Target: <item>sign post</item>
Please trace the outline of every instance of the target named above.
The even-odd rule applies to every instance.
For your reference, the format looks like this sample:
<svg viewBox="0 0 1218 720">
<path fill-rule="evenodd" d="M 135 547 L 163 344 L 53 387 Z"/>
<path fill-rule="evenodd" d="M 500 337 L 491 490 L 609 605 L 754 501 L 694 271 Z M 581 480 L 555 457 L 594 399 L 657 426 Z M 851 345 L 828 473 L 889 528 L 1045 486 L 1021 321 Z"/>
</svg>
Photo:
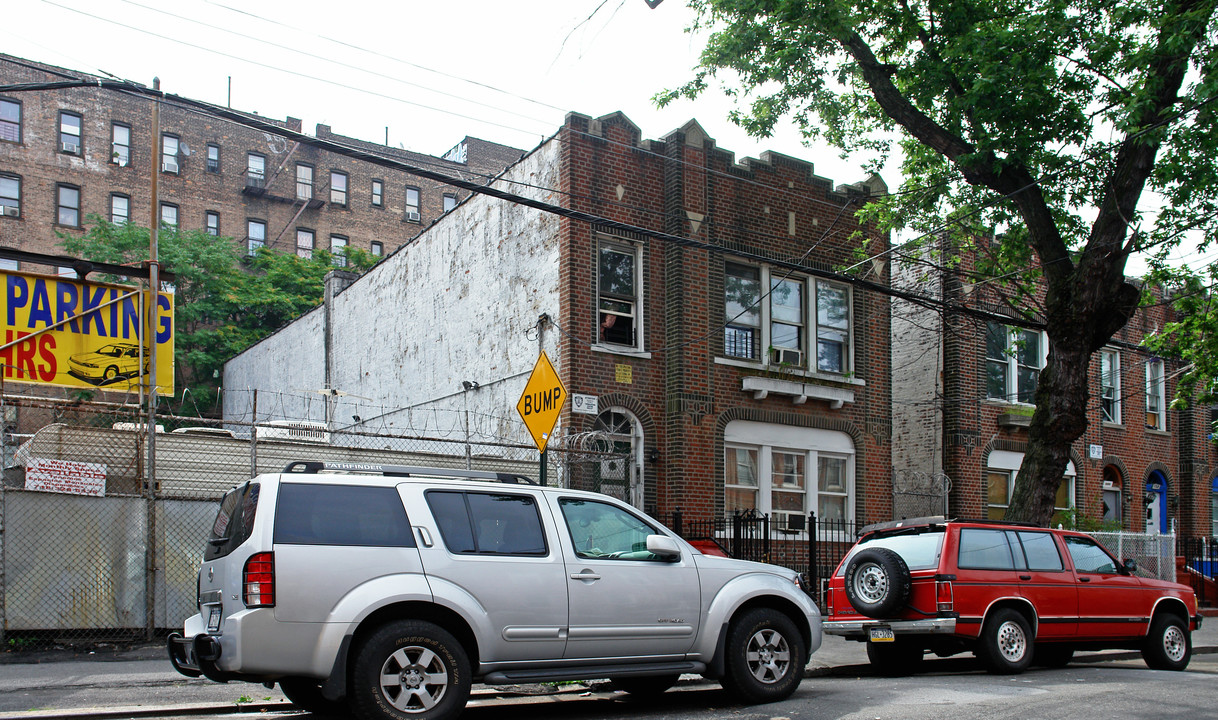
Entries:
<svg viewBox="0 0 1218 720">
<path fill-rule="evenodd" d="M 521 397 L 517 405 L 517 409 L 541 454 L 540 480 L 542 485 L 546 485 L 546 446 L 567 397 L 567 391 L 547 355 L 542 351 L 527 382 Z"/>
</svg>

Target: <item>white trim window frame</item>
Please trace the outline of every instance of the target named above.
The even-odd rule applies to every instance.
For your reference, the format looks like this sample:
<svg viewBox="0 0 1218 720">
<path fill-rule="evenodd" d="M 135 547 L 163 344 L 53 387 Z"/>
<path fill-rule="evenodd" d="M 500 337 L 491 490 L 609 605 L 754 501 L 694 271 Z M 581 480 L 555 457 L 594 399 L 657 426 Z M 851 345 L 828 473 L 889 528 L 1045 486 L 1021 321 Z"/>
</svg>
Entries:
<svg viewBox="0 0 1218 720">
<path fill-rule="evenodd" d="M 986 327 L 985 340 L 986 380 L 986 398 L 1016 404 L 1034 405 L 1039 376 L 1047 363 L 1048 351 L 1047 337 L 1045 332 L 988 322 Z"/>
<path fill-rule="evenodd" d="M 771 531 L 779 537 L 785 529 L 807 529 L 803 519 L 815 511 L 818 520 L 839 523 L 849 521 L 854 517 L 856 496 L 855 457 L 852 441 L 843 433 L 748 421 L 734 421 L 725 429 L 724 452 L 724 509 L 727 514 L 750 511 L 771 517 Z"/>
<path fill-rule="evenodd" d="M 1163 360 L 1159 358 L 1150 358 L 1146 364 L 1146 427 L 1153 430 L 1166 431 L 1166 410 L 1165 406 L 1166 386 Z"/>
<path fill-rule="evenodd" d="M 750 361 L 833 375 L 848 375 L 854 368 L 853 289 L 846 284 L 794 274 L 764 265 L 755 266 L 728 260 L 724 264 L 724 295 L 725 327 L 723 357 L 733 360 Z"/>
<path fill-rule="evenodd" d="M 1009 506 L 1024 454 L 1020 452 L 993 450 L 986 459 L 984 470 L 986 474 L 986 505 L 987 519 L 1002 520 Z M 1054 514 L 1067 512 L 1076 506 L 1077 474 L 1073 461 L 1069 461 L 1055 497 Z M 998 502 L 1001 498 L 994 495 L 992 483 L 999 478 L 1005 478 L 1005 502 Z M 1066 488 L 1067 497 L 1064 505 L 1058 503 L 1063 486 Z M 1057 524 L 1056 518 L 1052 524 Z"/>
<path fill-rule="evenodd" d="M 296 233 L 296 256 L 306 259 L 312 259 L 315 246 L 315 231 L 304 228 L 297 228 Z"/>
<path fill-rule="evenodd" d="M 642 245 L 607 236 L 599 236 L 597 243 L 596 263 L 597 275 L 597 345 L 643 352 L 644 320 L 642 295 Z"/>
<path fill-rule="evenodd" d="M 1101 349 L 1100 360 L 1101 416 L 1103 421 L 1114 424 L 1122 423 L 1121 400 L 1121 359 L 1119 350 L 1109 348 Z"/>
<path fill-rule="evenodd" d="M 128 167 L 131 163 L 131 139 L 132 131 L 130 126 L 123 123 L 113 122 L 112 127 L 111 157 L 110 162 L 120 167 Z"/>
<path fill-rule="evenodd" d="M 265 247 L 267 226 L 266 222 L 262 220 L 247 219 L 247 254 L 252 255 L 260 248 Z"/>
<path fill-rule="evenodd" d="M 315 170 L 313 166 L 305 163 L 297 163 L 295 168 L 296 180 L 296 199 L 300 201 L 311 201 L 314 196 L 314 180 Z"/>
</svg>

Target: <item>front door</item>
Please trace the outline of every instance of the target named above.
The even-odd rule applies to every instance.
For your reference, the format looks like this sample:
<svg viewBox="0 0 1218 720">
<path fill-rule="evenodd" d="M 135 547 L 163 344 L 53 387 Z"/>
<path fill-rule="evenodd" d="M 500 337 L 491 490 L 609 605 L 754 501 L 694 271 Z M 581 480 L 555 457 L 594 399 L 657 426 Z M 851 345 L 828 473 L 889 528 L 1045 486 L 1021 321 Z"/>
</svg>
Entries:
<svg viewBox="0 0 1218 720">
<path fill-rule="evenodd" d="M 646 536 L 660 532 L 638 516 L 615 504 L 580 498 L 560 498 L 554 512 L 568 531 L 563 539 L 569 603 L 569 629 L 565 657 L 571 659 L 639 658 L 680 657 L 691 647 L 699 629 L 700 599 L 698 572 L 691 557 L 685 554 L 674 562 L 656 559 L 646 551 Z"/>
</svg>

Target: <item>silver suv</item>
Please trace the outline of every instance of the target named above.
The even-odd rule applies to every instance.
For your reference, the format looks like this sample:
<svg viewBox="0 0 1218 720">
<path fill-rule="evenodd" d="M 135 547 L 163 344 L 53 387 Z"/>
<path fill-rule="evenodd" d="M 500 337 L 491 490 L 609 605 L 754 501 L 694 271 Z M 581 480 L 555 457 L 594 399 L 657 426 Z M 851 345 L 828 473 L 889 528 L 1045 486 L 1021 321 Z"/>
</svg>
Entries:
<svg viewBox="0 0 1218 720">
<path fill-rule="evenodd" d="M 329 715 L 352 711 L 363 720 L 427 720 L 456 717 L 464 708 L 472 683 L 507 684 L 609 678 L 622 690 L 638 694 L 664 692 L 685 672 L 716 679 L 737 698 L 750 704 L 782 700 L 795 691 L 810 655 L 821 643 L 821 616 L 794 571 L 774 566 L 705 555 L 633 507 L 601 494 L 538 486 L 519 476 L 449 469 L 301 462 L 242 484 L 225 495 L 208 540 L 198 582 L 198 610 L 168 642 L 169 659 L 178 671 L 192 677 L 280 684 L 283 693 L 300 708 Z"/>
</svg>

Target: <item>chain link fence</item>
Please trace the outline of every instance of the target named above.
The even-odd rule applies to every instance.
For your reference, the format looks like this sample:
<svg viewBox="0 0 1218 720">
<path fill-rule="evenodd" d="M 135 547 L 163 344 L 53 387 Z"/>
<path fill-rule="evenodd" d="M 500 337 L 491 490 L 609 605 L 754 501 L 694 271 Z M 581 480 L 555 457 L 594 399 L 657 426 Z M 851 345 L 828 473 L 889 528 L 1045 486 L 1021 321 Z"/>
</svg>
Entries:
<svg viewBox="0 0 1218 720">
<path fill-rule="evenodd" d="M 474 434 L 464 422 L 435 427 L 439 414 L 428 415 L 431 436 L 409 434 L 412 428 L 353 426 L 332 432 L 324 421 L 298 419 L 218 420 L 158 413 L 151 454 L 145 414 L 138 407 L 95 403 L 68 403 L 8 396 L 3 398 L 6 416 L 20 410 L 24 425 L 32 416 L 38 429 L 25 435 L 7 432 L 3 436 L 3 479 L 0 483 L 0 649 L 33 649 L 110 641 L 147 641 L 177 627 L 196 610 L 197 572 L 218 501 L 228 489 L 260 473 L 279 471 L 294 461 L 339 461 L 490 470 L 520 474 L 539 482 L 543 471 L 535 445 Z M 555 439 L 546 455 L 546 484 L 570 486 L 571 478 L 599 474 L 602 463 L 621 458 L 598 442 Z"/>
<path fill-rule="evenodd" d="M 1113 531 L 1109 532 L 1100 531 L 1086 533 L 1105 546 L 1120 560 L 1133 559 L 1137 565 L 1137 574 L 1146 577 L 1175 582 L 1177 578 L 1176 547 L 1176 534 L 1155 534 Z"/>
</svg>

